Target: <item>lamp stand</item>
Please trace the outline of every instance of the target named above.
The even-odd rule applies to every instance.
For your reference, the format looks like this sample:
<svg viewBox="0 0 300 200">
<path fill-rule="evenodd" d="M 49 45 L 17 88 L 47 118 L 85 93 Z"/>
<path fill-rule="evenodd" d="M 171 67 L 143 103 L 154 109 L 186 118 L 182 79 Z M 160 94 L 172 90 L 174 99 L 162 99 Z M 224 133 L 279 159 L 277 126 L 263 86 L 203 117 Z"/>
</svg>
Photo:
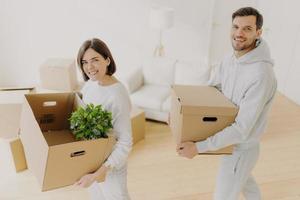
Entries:
<svg viewBox="0 0 300 200">
<path fill-rule="evenodd" d="M 165 55 L 164 46 L 162 44 L 162 30 L 160 30 L 159 33 L 159 43 L 156 47 L 154 51 L 154 54 L 153 54 L 156 58 L 156 56 L 161 57 L 163 57 Z"/>
</svg>

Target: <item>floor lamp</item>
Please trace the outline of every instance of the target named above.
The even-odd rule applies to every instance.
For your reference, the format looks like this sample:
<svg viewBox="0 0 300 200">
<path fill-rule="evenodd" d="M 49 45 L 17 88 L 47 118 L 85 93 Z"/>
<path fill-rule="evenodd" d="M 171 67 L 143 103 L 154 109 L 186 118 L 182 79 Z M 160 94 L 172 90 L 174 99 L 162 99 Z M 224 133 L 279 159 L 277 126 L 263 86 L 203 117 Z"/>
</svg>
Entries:
<svg viewBox="0 0 300 200">
<path fill-rule="evenodd" d="M 165 30 L 170 28 L 173 26 L 174 18 L 174 9 L 170 8 L 165 8 L 155 7 L 150 9 L 150 16 L 149 20 L 150 22 L 150 26 L 154 29 L 159 30 L 159 42 L 154 51 L 154 56 L 158 56 L 161 57 L 165 55 L 163 43 L 162 45 L 162 36 L 163 30 Z"/>
</svg>

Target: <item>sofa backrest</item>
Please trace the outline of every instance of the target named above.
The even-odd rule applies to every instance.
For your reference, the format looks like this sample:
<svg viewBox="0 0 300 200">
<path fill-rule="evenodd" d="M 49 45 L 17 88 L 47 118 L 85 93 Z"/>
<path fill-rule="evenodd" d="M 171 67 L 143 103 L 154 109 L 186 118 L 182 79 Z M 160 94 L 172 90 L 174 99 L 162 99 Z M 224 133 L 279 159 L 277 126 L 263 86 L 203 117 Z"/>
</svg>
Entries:
<svg viewBox="0 0 300 200">
<path fill-rule="evenodd" d="M 176 62 L 175 69 L 174 84 L 181 85 L 206 85 L 208 81 L 210 73 L 210 69 L 208 65 L 205 64 L 200 62 L 195 63 L 184 61 L 180 61 L 180 60 Z"/>
<path fill-rule="evenodd" d="M 209 79 L 210 74 L 211 70 L 209 66 L 203 62 L 199 61 L 195 62 L 189 61 L 185 61 L 168 58 L 160 57 L 155 57 L 157 58 L 152 58 L 144 63 L 142 69 L 143 76 L 144 80 L 144 84 L 152 84 L 159 85 L 170 86 L 174 84 L 183 85 L 206 85 Z"/>
<path fill-rule="evenodd" d="M 174 77 L 175 69 L 176 59 L 173 59 L 161 57 L 154 57 L 156 58 L 152 58 L 144 63 L 143 67 L 144 83 L 147 84 L 163 85 L 168 86 L 172 85 L 174 82 Z"/>
</svg>

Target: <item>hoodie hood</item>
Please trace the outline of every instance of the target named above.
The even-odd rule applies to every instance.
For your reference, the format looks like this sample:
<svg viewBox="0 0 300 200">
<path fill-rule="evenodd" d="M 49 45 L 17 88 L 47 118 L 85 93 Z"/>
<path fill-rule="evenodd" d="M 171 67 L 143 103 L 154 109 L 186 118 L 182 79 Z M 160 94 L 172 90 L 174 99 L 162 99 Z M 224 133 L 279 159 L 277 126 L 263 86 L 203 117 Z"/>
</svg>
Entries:
<svg viewBox="0 0 300 200">
<path fill-rule="evenodd" d="M 249 52 L 237 59 L 236 60 L 238 63 L 243 64 L 249 64 L 259 62 L 265 62 L 271 64 L 273 67 L 274 63 L 273 60 L 270 55 L 270 52 L 269 47 L 265 40 L 261 39 L 260 40 L 260 41 L 256 48 L 255 48 Z"/>
</svg>

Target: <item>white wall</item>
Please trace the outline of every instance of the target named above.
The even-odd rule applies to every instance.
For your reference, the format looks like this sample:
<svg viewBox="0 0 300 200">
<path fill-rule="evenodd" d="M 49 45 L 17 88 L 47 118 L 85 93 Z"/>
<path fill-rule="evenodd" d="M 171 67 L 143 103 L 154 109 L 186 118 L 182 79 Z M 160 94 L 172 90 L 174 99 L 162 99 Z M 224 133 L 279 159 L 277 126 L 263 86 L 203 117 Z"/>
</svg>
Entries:
<svg viewBox="0 0 300 200">
<path fill-rule="evenodd" d="M 175 8 L 175 26 L 163 33 L 163 42 L 167 56 L 200 63 L 200 60 L 212 63 L 220 61 L 225 54 L 232 51 L 229 36 L 232 12 L 242 6 L 253 6 L 258 8 L 264 16 L 264 28 L 263 37 L 268 41 L 275 64 L 274 68 L 278 79 L 278 89 L 291 99 L 300 104 L 300 91 L 298 87 L 300 83 L 300 38 L 300 14 L 297 10 L 300 6 L 300 2 L 296 0 L 281 1 L 267 0 L 231 0 L 229 4 L 227 0 L 207 0 L 203 1 L 195 0 L 90 0 L 28 0 L 24 1 L 12 0 L 0 0 L 0 86 L 11 85 L 34 84 L 39 81 L 38 68 L 43 61 L 50 57 L 75 57 L 78 49 L 84 40 L 93 37 L 98 37 L 106 41 L 112 51 L 118 66 L 118 74 L 127 73 L 140 65 L 143 61 L 151 56 L 158 39 L 158 32 L 150 28 L 148 24 L 149 11 L 152 6 L 166 6 Z"/>
<path fill-rule="evenodd" d="M 232 52 L 232 49 L 230 41 L 231 16 L 233 12 L 241 7 L 250 6 L 256 7 L 257 0 L 231 0 L 229 4 L 227 0 L 215 0 L 212 18 L 213 23 L 212 24 L 211 36 L 210 41 L 211 39 L 209 59 L 212 64 L 218 62 L 223 59 L 224 55 Z"/>
<path fill-rule="evenodd" d="M 166 6 L 175 8 L 175 26 L 163 33 L 163 42 L 166 52 L 166 56 L 197 62 L 208 54 L 209 15 L 212 8 L 212 1 L 205 1 L 191 0 L 187 1 L 175 0 L 97 0 L 28 0 L 24 1 L 12 0 L 0 0 L 0 86 L 30 84 L 35 84 L 39 81 L 38 68 L 43 61 L 50 57 L 75 57 L 79 47 L 84 40 L 93 37 L 98 37 L 104 40 L 110 48 L 117 63 L 119 73 L 125 73 L 138 66 L 147 58 L 151 56 L 158 39 L 158 32 L 150 28 L 148 22 L 149 11 L 152 6 Z"/>
<path fill-rule="evenodd" d="M 219 62 L 228 52 L 232 52 L 232 49 L 229 38 L 229 34 L 231 25 L 231 16 L 232 12 L 241 7 L 248 6 L 256 7 L 262 14 L 264 18 L 263 33 L 263 37 L 269 44 L 271 50 L 271 54 L 275 62 L 274 68 L 278 82 L 278 90 L 295 102 L 300 104 L 300 90 L 299 88 L 300 82 L 300 15 L 299 11 L 300 3 L 298 0 L 279 1 L 269 0 L 233 0 L 228 3 L 228 1 L 222 0 L 215 0 L 213 19 L 213 25 L 211 37 L 210 53 L 209 57 L 211 63 Z"/>
<path fill-rule="evenodd" d="M 279 1 L 265 0 L 259 0 L 259 6 L 263 13 L 265 18 L 265 38 L 269 43 L 275 63 L 275 70 L 278 81 L 278 89 L 285 95 L 300 105 L 300 91 L 299 87 L 300 83 L 300 24 L 300 15 L 299 11 L 300 3 L 298 0 Z"/>
<path fill-rule="evenodd" d="M 300 57 L 300 25 L 298 21 L 297 27 L 295 41 L 295 46 L 294 51 L 292 55 L 293 55 L 290 66 L 288 66 L 288 71 L 287 76 L 285 80 L 285 84 L 283 89 L 283 93 L 291 99 L 300 105 Z"/>
</svg>

